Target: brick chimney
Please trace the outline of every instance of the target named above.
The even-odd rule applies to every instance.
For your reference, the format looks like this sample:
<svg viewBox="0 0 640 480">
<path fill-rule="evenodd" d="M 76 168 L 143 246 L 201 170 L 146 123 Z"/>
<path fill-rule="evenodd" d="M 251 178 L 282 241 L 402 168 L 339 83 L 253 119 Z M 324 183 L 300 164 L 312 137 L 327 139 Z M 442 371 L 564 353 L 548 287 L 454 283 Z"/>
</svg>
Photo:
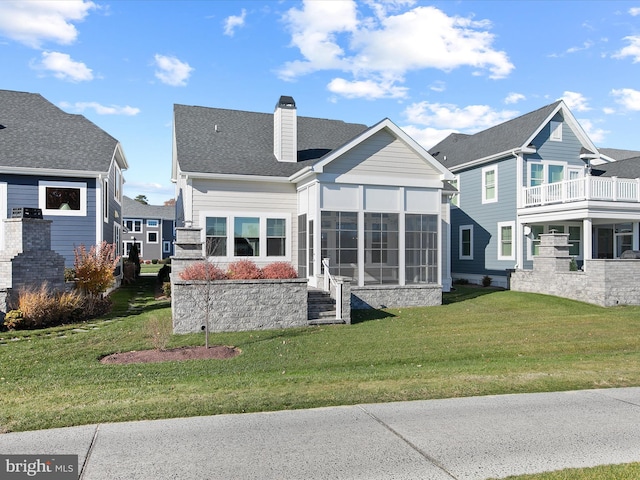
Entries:
<svg viewBox="0 0 640 480">
<path fill-rule="evenodd" d="M 291 96 L 281 96 L 276 106 L 274 114 L 274 154 L 279 162 L 297 162 L 297 116 L 295 102 Z"/>
</svg>

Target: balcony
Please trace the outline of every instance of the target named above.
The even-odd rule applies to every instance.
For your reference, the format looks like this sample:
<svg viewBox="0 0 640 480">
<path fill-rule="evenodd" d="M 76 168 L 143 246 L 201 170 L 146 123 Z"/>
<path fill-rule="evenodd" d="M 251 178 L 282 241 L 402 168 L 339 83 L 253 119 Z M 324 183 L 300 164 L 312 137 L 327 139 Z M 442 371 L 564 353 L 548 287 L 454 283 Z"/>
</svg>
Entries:
<svg viewBox="0 0 640 480">
<path fill-rule="evenodd" d="M 569 180 L 525 188 L 523 198 L 523 207 L 530 207 L 590 200 L 614 202 L 625 202 L 640 203 L 640 178 L 632 179 L 613 177 L 600 177 L 587 176 L 577 179 Z"/>
</svg>

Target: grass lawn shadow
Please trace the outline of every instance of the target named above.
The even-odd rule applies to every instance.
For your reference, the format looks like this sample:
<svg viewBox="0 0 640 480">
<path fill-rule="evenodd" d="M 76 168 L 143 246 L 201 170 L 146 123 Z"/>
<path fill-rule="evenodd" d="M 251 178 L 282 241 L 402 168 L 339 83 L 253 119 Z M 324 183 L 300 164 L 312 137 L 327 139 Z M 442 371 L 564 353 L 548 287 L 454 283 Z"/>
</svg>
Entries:
<svg viewBox="0 0 640 480">
<path fill-rule="evenodd" d="M 354 324 L 362 323 L 368 321 L 377 320 L 394 317 L 397 316 L 389 312 L 383 310 L 373 309 L 365 309 L 361 310 L 351 310 L 351 323 Z"/>
<path fill-rule="evenodd" d="M 454 285 L 449 292 L 443 293 L 442 300 L 442 305 L 447 305 L 470 300 L 500 291 L 504 290 L 503 288 L 495 287 L 487 287 L 467 285 Z"/>
</svg>

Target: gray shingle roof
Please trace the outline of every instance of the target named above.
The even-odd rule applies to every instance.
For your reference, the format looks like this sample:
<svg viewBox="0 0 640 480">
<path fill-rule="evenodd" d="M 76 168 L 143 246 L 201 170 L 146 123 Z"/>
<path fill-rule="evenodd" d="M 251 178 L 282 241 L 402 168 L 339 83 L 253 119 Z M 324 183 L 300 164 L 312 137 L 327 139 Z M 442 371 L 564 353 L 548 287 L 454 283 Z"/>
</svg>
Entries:
<svg viewBox="0 0 640 480">
<path fill-rule="evenodd" d="M 273 114 L 251 112 L 175 104 L 174 109 L 175 143 L 178 162 L 181 170 L 185 172 L 220 174 L 233 174 L 288 177 L 307 166 L 312 165 L 328 153 L 346 143 L 367 129 L 366 125 L 346 123 L 342 121 L 297 116 L 298 163 L 278 162 L 273 153 Z"/>
<path fill-rule="evenodd" d="M 594 166 L 592 169 L 592 175 L 596 176 L 611 177 L 615 176 L 622 178 L 640 178 L 640 155 L 632 158 L 628 158 L 605 164 Z"/>
<path fill-rule="evenodd" d="M 598 148 L 599 152 L 615 160 L 622 160 L 626 159 L 640 156 L 640 151 L 632 150 L 628 150 L 609 148 Z"/>
<path fill-rule="evenodd" d="M 5 126 L 0 131 L 0 167 L 36 168 L 62 170 L 71 170 L 93 172 L 108 172 L 118 141 L 81 115 L 68 114 L 38 94 L 4 90 L 0 90 L 0 125 Z"/>
<path fill-rule="evenodd" d="M 146 205 L 131 198 L 123 195 L 122 214 L 123 218 L 148 219 L 154 219 L 175 220 L 175 206 L 153 205 Z"/>
<path fill-rule="evenodd" d="M 534 111 L 472 135 L 455 133 L 450 135 L 430 149 L 430 153 L 447 168 L 454 168 L 472 161 L 525 146 L 524 144 L 543 122 L 557 107 L 560 101 L 558 101 Z"/>
</svg>

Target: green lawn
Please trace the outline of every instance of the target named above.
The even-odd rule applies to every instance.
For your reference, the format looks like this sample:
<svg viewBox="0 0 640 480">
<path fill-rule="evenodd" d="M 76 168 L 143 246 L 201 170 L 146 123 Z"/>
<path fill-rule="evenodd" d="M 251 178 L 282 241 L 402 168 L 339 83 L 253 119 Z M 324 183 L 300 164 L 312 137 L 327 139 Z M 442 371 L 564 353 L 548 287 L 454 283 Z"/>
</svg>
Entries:
<svg viewBox="0 0 640 480">
<path fill-rule="evenodd" d="M 0 332 L 0 431 L 18 431 L 94 423 L 406 400 L 523 392 L 533 392 L 640 385 L 640 307 L 618 307 L 606 309 L 552 297 L 471 287 L 459 287 L 456 292 L 446 295 L 444 306 L 394 310 L 355 312 L 353 325 L 313 327 L 287 330 L 215 334 L 211 338 L 211 344 L 235 345 L 243 354 L 230 360 L 205 360 L 133 365 L 101 365 L 98 358 L 111 353 L 152 348 L 153 319 L 171 323 L 169 302 L 153 300 L 154 277 L 141 277 L 137 284 L 121 288 L 114 296 L 116 307 L 112 316 L 85 324 L 28 332 Z M 172 336 L 168 347 L 204 344 L 203 334 Z"/>
<path fill-rule="evenodd" d="M 640 463 L 630 463 L 632 464 L 615 465 L 581 469 L 569 469 L 546 473 L 530 475 L 514 476 L 507 477 L 505 480 L 602 480 L 607 479 L 614 480 L 637 480 L 640 476 Z"/>
</svg>

